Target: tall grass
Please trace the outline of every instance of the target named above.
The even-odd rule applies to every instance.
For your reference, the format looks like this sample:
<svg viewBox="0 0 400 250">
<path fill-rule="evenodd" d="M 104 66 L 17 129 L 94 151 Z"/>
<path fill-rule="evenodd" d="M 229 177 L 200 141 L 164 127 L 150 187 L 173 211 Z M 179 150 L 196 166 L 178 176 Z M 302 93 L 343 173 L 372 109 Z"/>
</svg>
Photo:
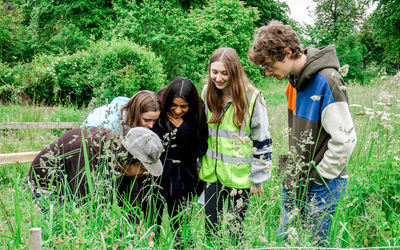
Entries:
<svg viewBox="0 0 400 250">
<path fill-rule="evenodd" d="M 357 132 L 358 142 L 349 164 L 349 177 L 345 195 L 340 200 L 331 230 L 331 247 L 342 247 L 351 248 L 373 246 L 400 246 L 400 102 L 400 81 L 386 75 L 386 78 L 376 78 L 372 85 L 347 84 L 350 107 Z M 104 202 L 97 180 L 92 183 L 94 189 L 92 197 L 85 197 L 92 201 L 83 203 L 78 199 L 66 199 L 62 206 L 49 202 L 49 212 L 43 215 L 32 203 L 31 194 L 25 183 L 29 164 L 0 165 L 0 195 L 2 202 L 0 217 L 0 248 L 26 248 L 29 243 L 29 227 L 42 227 L 44 248 L 147 248 L 149 244 L 149 236 L 154 229 L 138 208 L 129 205 L 119 206 L 115 201 L 115 192 Z M 219 232 L 211 243 L 206 240 L 204 229 L 204 212 L 202 206 L 194 202 L 178 215 L 183 221 L 181 238 L 185 240 L 181 247 L 201 249 L 283 247 L 283 243 L 276 240 L 278 226 L 280 217 L 281 195 L 281 185 L 274 168 L 272 178 L 264 184 L 265 195 L 251 197 L 248 212 L 244 222 L 245 242 L 233 243 L 226 231 Z M 279 154 L 284 154 L 288 150 L 287 123 L 287 108 L 285 94 L 286 83 L 266 80 L 258 85 L 266 98 L 273 142 L 273 164 L 277 166 Z M 0 108 L 0 121 L 55 121 L 58 117 L 62 121 L 81 121 L 86 111 L 73 108 L 56 107 L 50 108 L 12 105 Z M 1 131 L 0 153 L 36 150 L 42 150 L 45 144 L 49 144 L 64 131 L 28 130 L 30 131 Z M 165 249 L 176 247 L 176 234 L 169 225 L 169 218 L 165 213 L 160 236 L 154 247 Z M 309 232 L 292 231 L 290 246 L 312 246 Z M 140 216 L 139 226 L 143 229 L 138 233 L 129 218 L 133 212 Z M 221 227 L 226 229 L 232 226 L 227 218 Z"/>
</svg>

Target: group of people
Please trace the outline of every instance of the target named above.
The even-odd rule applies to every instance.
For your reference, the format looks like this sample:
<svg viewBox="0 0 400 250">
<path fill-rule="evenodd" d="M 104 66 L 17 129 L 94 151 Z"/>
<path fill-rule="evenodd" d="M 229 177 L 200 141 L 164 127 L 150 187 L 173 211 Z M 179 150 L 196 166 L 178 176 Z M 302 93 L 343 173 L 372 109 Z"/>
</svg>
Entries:
<svg viewBox="0 0 400 250">
<path fill-rule="evenodd" d="M 259 90 L 250 84 L 234 48 L 224 47 L 214 51 L 208 65 L 208 80 L 200 94 L 190 80 L 184 77 L 177 77 L 157 93 L 145 90 L 140 91 L 130 98 L 117 96 L 110 104 L 97 108 L 88 115 L 81 128 L 74 129 L 64 134 L 55 142 L 44 149 L 33 161 L 29 175 L 29 182 L 36 202 L 40 202 L 44 194 L 51 191 L 52 195 L 61 196 L 69 189 L 73 194 L 84 197 L 92 192 L 88 186 L 88 171 L 106 169 L 108 174 L 116 174 L 120 179 L 117 193 L 126 201 L 133 202 L 154 225 L 161 225 L 162 214 L 165 206 L 171 219 L 173 229 L 177 231 L 177 239 L 182 221 L 178 215 L 196 195 L 204 206 L 206 236 L 211 239 L 220 226 L 224 211 L 232 212 L 237 228 L 230 233 L 240 241 L 243 237 L 242 223 L 248 206 L 250 194 L 263 194 L 263 183 L 271 177 L 272 163 L 271 159 L 272 147 L 266 104 Z M 338 202 L 346 187 L 347 165 L 356 143 L 356 136 L 348 104 L 345 84 L 338 71 L 339 65 L 334 46 L 302 49 L 297 35 L 291 27 L 278 21 L 272 21 L 257 30 L 253 43 L 248 53 L 249 60 L 263 69 L 266 76 L 273 76 L 280 80 L 287 77 L 289 81 L 286 92 L 288 103 L 289 155 L 279 156 L 279 174 L 283 181 L 281 218 L 278 233 L 282 240 L 287 240 L 287 232 L 295 218 L 300 218 L 304 225 L 314 225 L 311 229 L 318 245 L 326 244 L 330 225 Z M 149 193 L 153 194 L 151 199 L 147 197 Z"/>
</svg>

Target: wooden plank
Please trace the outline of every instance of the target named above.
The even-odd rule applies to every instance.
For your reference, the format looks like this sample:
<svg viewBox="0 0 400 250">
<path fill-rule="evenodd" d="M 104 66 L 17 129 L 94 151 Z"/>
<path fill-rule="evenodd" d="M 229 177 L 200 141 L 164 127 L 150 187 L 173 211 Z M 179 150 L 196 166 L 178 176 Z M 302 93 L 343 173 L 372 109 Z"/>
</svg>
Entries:
<svg viewBox="0 0 400 250">
<path fill-rule="evenodd" d="M 28 162 L 32 162 L 36 156 L 41 152 L 39 151 L 35 151 L 37 152 L 26 152 L 16 153 L 0 154 L 0 165 L 3 164 L 11 164 Z"/>
<path fill-rule="evenodd" d="M 0 123 L 0 129 L 62 129 L 75 128 L 79 127 L 83 123 L 79 122 L 11 122 L 7 123 Z"/>
</svg>

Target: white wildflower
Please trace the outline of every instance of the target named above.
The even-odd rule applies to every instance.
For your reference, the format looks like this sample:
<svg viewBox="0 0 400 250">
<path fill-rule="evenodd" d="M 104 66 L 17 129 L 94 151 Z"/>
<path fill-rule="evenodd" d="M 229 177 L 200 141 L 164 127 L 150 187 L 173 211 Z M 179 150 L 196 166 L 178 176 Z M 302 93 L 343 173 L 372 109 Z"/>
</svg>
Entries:
<svg viewBox="0 0 400 250">
<path fill-rule="evenodd" d="M 290 229 L 289 227 L 287 231 L 288 235 L 288 239 L 293 242 L 294 242 L 294 243 L 299 241 L 298 233 L 297 232 L 295 227 L 290 227 Z"/>
<path fill-rule="evenodd" d="M 388 94 L 390 93 L 386 91 L 382 91 L 379 95 L 379 100 L 383 102 L 383 103 L 387 105 L 391 105 L 391 99 L 392 95 Z"/>
<path fill-rule="evenodd" d="M 228 213 L 225 214 L 225 217 L 228 222 L 234 220 L 235 218 L 234 214 L 228 212 Z"/>
<path fill-rule="evenodd" d="M 346 89 L 346 86 L 342 85 L 344 86 L 339 86 L 339 89 L 343 91 L 346 91 L 347 87 Z"/>
<path fill-rule="evenodd" d="M 344 77 L 346 77 L 348 73 L 349 69 L 349 65 L 347 64 L 343 65 L 343 66 L 338 69 L 340 70 L 338 70 L 340 74 Z"/>
<path fill-rule="evenodd" d="M 259 237 L 258 235 L 258 239 L 263 243 L 268 243 L 268 240 L 264 237 L 260 235 Z"/>
<path fill-rule="evenodd" d="M 236 203 L 236 208 L 239 209 L 243 207 L 244 205 L 243 199 L 241 198 L 237 200 Z"/>
<path fill-rule="evenodd" d="M 378 119 L 379 117 L 381 121 L 387 121 L 391 120 L 389 118 L 389 113 L 388 113 L 384 111 L 379 111 L 377 112 L 376 112 Z"/>
<path fill-rule="evenodd" d="M 237 133 L 233 133 L 231 137 L 233 138 L 231 139 L 238 139 L 239 137 L 239 135 Z"/>
<path fill-rule="evenodd" d="M 377 139 L 379 136 L 379 134 L 376 130 L 375 132 L 371 132 L 368 136 L 369 139 Z"/>
<path fill-rule="evenodd" d="M 389 131 L 394 131 L 394 127 L 393 126 L 389 124 L 383 123 L 382 126 L 383 128 Z"/>
<path fill-rule="evenodd" d="M 384 75 L 388 74 L 386 72 L 386 67 L 382 67 L 382 69 L 378 72 L 378 76 Z"/>
</svg>

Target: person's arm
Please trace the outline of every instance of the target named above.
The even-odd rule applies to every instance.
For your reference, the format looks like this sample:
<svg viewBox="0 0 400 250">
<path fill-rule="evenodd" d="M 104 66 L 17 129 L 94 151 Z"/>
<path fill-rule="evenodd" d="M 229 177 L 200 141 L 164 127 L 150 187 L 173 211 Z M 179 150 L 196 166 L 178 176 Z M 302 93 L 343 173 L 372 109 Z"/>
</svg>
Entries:
<svg viewBox="0 0 400 250">
<path fill-rule="evenodd" d="M 129 98 L 120 96 L 115 98 L 110 104 L 104 105 L 93 110 L 87 117 L 81 126 L 82 127 L 98 127 L 98 126 L 113 130 L 119 130 L 121 125 L 120 109 L 124 105 L 129 102 Z"/>
<path fill-rule="evenodd" d="M 324 129 L 331 137 L 328 142 L 328 148 L 325 153 L 324 156 L 317 166 L 317 170 L 321 176 L 327 179 L 332 179 L 338 177 L 339 175 L 347 165 L 356 144 L 356 134 L 349 107 L 347 102 L 335 102 L 326 106 L 322 113 L 321 122 Z"/>
<path fill-rule="evenodd" d="M 250 189 L 251 193 L 263 193 L 262 183 L 271 177 L 272 161 L 271 163 L 272 145 L 272 140 L 270 136 L 268 118 L 266 106 L 263 97 L 259 95 L 256 101 L 251 121 L 251 138 L 253 142 L 253 155 L 251 171 L 249 177 L 251 185 Z"/>
</svg>

